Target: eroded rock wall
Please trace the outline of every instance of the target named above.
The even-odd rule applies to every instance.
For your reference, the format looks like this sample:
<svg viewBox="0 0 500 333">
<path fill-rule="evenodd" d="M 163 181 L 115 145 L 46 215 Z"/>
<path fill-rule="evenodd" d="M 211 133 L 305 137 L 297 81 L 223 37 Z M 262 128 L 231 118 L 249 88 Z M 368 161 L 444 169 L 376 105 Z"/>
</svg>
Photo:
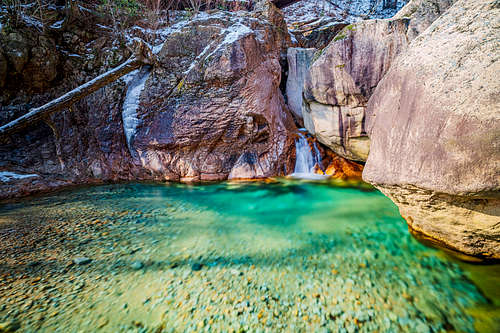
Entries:
<svg viewBox="0 0 500 333">
<path fill-rule="evenodd" d="M 369 151 L 369 141 L 365 127 L 365 109 L 369 98 L 380 80 L 388 70 L 394 59 L 408 44 L 407 34 L 408 20 L 400 20 L 375 20 L 365 21 L 345 27 L 319 56 L 312 65 L 306 78 L 304 89 L 304 103 L 302 113 L 304 120 L 305 127 L 323 143 L 342 156 L 357 161 L 365 161 Z"/>
<path fill-rule="evenodd" d="M 226 179 L 230 174 L 232 178 L 251 178 L 281 175 L 293 168 L 293 134 L 295 126 L 279 88 L 281 77 L 280 57 L 285 53 L 290 41 L 288 33 L 280 28 L 285 25 L 281 13 L 269 3 L 262 3 L 252 12 L 222 12 L 202 13 L 192 20 L 181 22 L 160 32 L 164 37 L 163 47 L 158 46 L 159 66 L 132 73 L 75 104 L 71 109 L 54 115 L 46 122 L 4 139 L 0 146 L 0 171 L 39 175 L 28 178 L 12 178 L 0 184 L 0 198 L 30 194 L 37 191 L 53 189 L 64 185 L 126 180 L 176 180 L 189 181 Z M 107 54 L 107 38 L 97 38 L 82 44 L 81 52 L 64 57 L 66 73 L 73 73 L 43 94 L 31 96 L 31 105 L 39 105 L 88 80 L 91 72 L 92 77 L 121 62 L 128 54 L 124 46 L 117 45 L 108 49 L 113 62 L 100 63 Z M 9 99 L 11 106 L 2 105 L 2 124 L 23 114 L 30 105 L 13 106 L 24 99 L 13 90 Z M 153 32 L 137 27 L 133 29 L 148 38 Z M 99 49 L 99 53 L 87 58 L 86 48 Z M 80 65 L 86 70 L 77 70 Z"/>
</svg>

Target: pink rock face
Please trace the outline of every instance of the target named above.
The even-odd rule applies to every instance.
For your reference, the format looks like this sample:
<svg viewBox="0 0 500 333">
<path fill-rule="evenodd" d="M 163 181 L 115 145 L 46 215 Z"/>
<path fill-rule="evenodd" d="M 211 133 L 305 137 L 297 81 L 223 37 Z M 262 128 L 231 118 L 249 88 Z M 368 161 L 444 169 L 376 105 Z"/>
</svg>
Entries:
<svg viewBox="0 0 500 333">
<path fill-rule="evenodd" d="M 338 34 L 311 67 L 304 86 L 305 107 L 303 111 L 304 123 L 309 132 L 315 134 L 319 141 L 331 148 L 335 152 L 349 159 L 361 161 L 366 160 L 369 149 L 369 141 L 364 127 L 365 119 L 365 110 L 367 102 L 378 83 L 390 67 L 395 57 L 408 46 L 408 40 L 406 35 L 408 20 L 370 20 L 347 26 Z"/>
<path fill-rule="evenodd" d="M 490 0 L 466 1 L 458 1 L 425 31 L 414 40 L 408 50 L 400 56 L 377 87 L 368 104 L 368 129 L 371 140 L 370 154 L 362 177 L 377 186 L 398 204 L 403 215 L 413 229 L 439 241 L 458 251 L 477 256 L 500 258 L 500 151 L 499 147 L 500 119 L 499 115 L 500 67 L 495 51 L 498 47 L 498 28 L 490 24 L 500 16 L 498 4 Z"/>
<path fill-rule="evenodd" d="M 203 13 L 192 20 L 173 26 L 158 55 L 161 64 L 153 69 L 145 68 L 96 92 L 73 106 L 71 110 L 52 115 L 49 127 L 43 123 L 3 140 L 0 146 L 0 171 L 37 174 L 37 178 L 5 182 L 0 182 L 0 199 L 44 191 L 71 184 L 83 184 L 107 181 L 136 180 L 210 181 L 230 178 L 257 178 L 284 174 L 293 170 L 295 126 L 279 88 L 281 78 L 280 57 L 290 40 L 287 32 L 277 28 L 284 25 L 283 18 L 274 6 L 267 4 L 250 13 L 234 13 L 220 12 L 210 15 Z M 22 112 L 3 112 L 2 123 Z M 36 106 L 47 100 L 47 95 L 31 100 Z M 57 96 L 70 89 L 59 87 L 61 91 L 51 92 Z M 74 87 L 74 81 L 67 85 Z M 253 169 L 250 175 L 246 169 Z"/>
<path fill-rule="evenodd" d="M 147 107 L 148 102 L 143 103 L 138 111 L 139 125 L 132 148 L 137 152 L 142 165 L 156 175 L 168 174 L 192 180 L 207 179 L 226 179 L 230 173 L 231 178 L 257 178 L 283 174 L 292 168 L 291 161 L 287 160 L 293 150 L 293 140 L 290 136 L 295 127 L 279 89 L 281 70 L 279 63 L 281 36 L 268 25 L 245 14 L 226 14 L 195 20 L 184 26 L 167 39 L 159 56 L 163 66 L 153 72 L 147 82 L 142 99 L 155 102 L 154 109 Z M 243 161 L 242 156 L 250 155 L 255 156 L 258 170 L 250 177 L 248 173 L 240 173 L 241 164 L 233 170 L 235 163 Z M 182 55 L 186 48 L 191 48 L 195 51 L 187 56 Z M 181 49 L 176 47 L 188 43 Z"/>
</svg>

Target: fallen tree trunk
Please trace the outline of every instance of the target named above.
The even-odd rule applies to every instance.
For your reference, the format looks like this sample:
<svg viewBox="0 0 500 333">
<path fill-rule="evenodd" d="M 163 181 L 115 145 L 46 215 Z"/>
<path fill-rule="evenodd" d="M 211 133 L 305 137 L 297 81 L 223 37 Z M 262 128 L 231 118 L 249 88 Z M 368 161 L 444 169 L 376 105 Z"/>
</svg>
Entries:
<svg viewBox="0 0 500 333">
<path fill-rule="evenodd" d="M 69 107 L 78 101 L 103 87 L 115 81 L 121 77 L 144 65 L 154 65 L 156 60 L 150 49 L 146 46 L 144 42 L 139 40 L 135 40 L 133 47 L 134 56 L 133 56 L 122 64 L 115 68 L 74 89 L 56 99 L 55 99 L 40 107 L 30 109 L 28 113 L 0 127 L 0 136 L 3 136 L 14 133 L 28 126 L 46 118 L 51 114 Z"/>
<path fill-rule="evenodd" d="M 214 1 L 202 1 L 198 3 L 196 0 L 195 2 L 188 0 L 177 0 L 177 2 L 174 2 L 171 8 L 180 10 L 193 9 L 193 7 L 199 7 L 196 9 L 203 10 L 217 8 L 218 2 Z M 297 2 L 302 0 L 270 0 L 277 8 L 283 8 Z M 233 1 L 227 1 L 226 4 L 231 4 L 235 5 L 238 3 L 241 8 L 251 9 L 255 1 L 240 0 L 239 2 Z M 194 6 L 194 4 L 198 4 L 198 6 Z"/>
</svg>

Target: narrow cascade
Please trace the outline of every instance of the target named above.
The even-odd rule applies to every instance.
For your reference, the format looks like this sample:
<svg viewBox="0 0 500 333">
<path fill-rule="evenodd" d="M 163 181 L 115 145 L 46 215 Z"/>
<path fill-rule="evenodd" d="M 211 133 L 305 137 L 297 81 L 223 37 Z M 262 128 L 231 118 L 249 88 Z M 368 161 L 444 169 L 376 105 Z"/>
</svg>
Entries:
<svg viewBox="0 0 500 333">
<path fill-rule="evenodd" d="M 305 179 L 323 179 L 327 177 L 324 175 L 314 173 L 316 164 L 321 165 L 321 157 L 318 148 L 314 142 L 314 151 L 312 151 L 307 139 L 307 138 L 304 134 L 299 132 L 299 139 L 295 142 L 296 150 L 296 162 L 295 166 L 294 173 L 290 175 L 291 177 Z"/>
</svg>

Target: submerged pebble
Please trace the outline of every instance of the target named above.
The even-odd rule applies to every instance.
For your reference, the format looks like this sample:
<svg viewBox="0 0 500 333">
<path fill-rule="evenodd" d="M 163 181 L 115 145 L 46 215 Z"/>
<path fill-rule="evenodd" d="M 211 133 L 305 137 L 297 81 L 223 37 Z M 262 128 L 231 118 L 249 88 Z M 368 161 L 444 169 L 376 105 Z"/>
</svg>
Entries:
<svg viewBox="0 0 500 333">
<path fill-rule="evenodd" d="M 364 192 L 348 188 L 338 189 L 323 185 L 292 183 L 288 184 L 258 185 L 224 184 L 205 186 L 126 184 L 83 189 L 35 199 L 34 203 L 0 206 L 0 217 L 6 221 L 0 227 L 0 249 L 5 255 L 6 266 L 0 266 L 0 322 L 20 321 L 27 332 L 118 331 L 163 331 L 328 332 L 439 332 L 449 330 L 472 332 L 483 326 L 494 332 L 495 312 L 487 312 L 492 324 L 485 323 L 480 309 L 488 309 L 488 301 L 458 266 L 453 264 L 438 251 L 427 248 L 411 238 L 395 206 L 378 192 Z M 6 232 L 13 223 L 25 233 L 21 235 Z M 34 215 L 40 223 L 33 224 Z M 71 265 L 65 258 L 73 258 Z"/>
<path fill-rule="evenodd" d="M 85 257 L 77 257 L 73 259 L 73 263 L 75 263 L 77 265 L 84 265 L 89 264 L 92 260 L 92 259 Z"/>
</svg>

